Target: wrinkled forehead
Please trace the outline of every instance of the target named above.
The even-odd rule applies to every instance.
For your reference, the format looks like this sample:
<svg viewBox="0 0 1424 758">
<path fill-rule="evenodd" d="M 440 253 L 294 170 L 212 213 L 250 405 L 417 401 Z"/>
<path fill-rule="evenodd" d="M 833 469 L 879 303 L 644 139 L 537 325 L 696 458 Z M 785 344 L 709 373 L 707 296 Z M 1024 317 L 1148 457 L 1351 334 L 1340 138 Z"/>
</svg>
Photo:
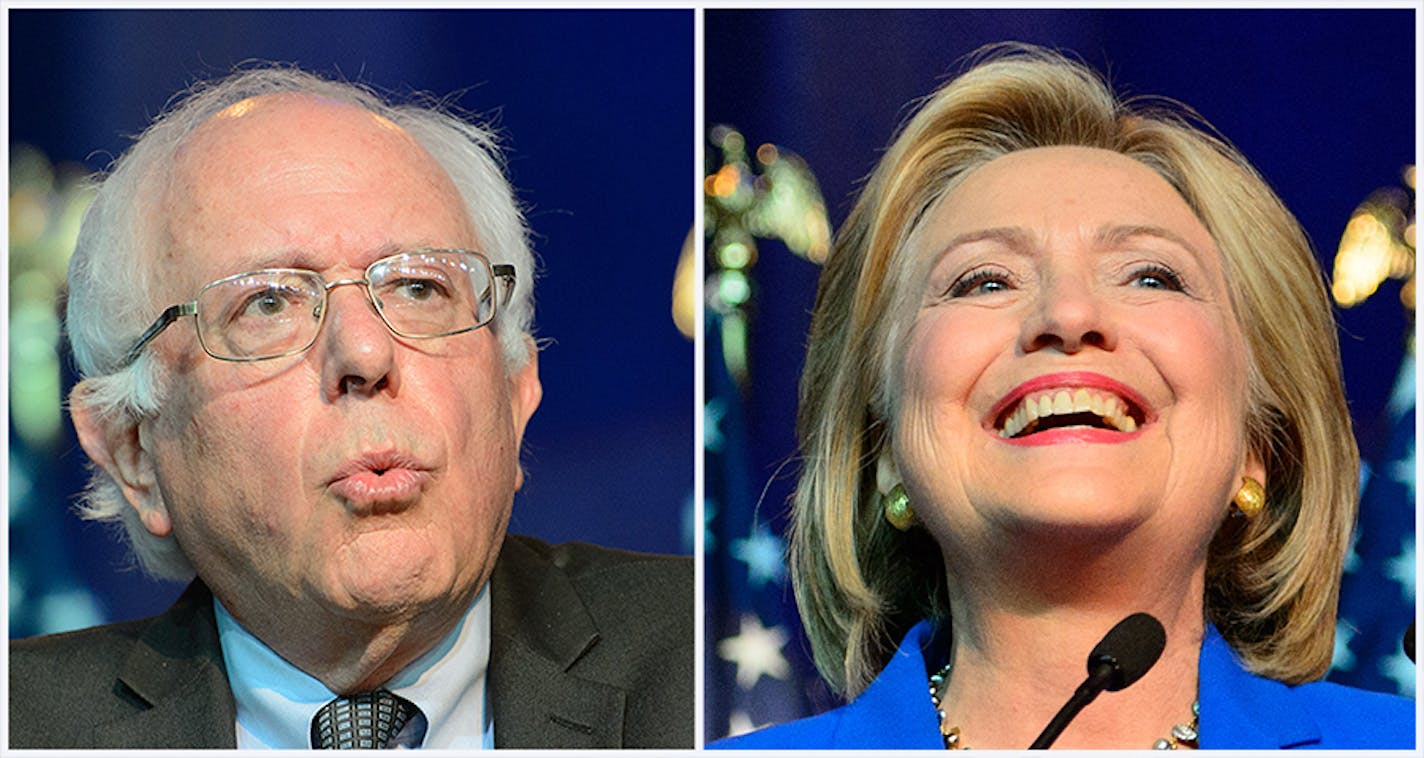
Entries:
<svg viewBox="0 0 1424 758">
<path fill-rule="evenodd" d="M 173 296 L 186 297 L 205 282 L 261 265 L 297 265 L 317 269 L 336 264 L 358 267 L 393 248 L 412 244 L 470 247 L 479 245 L 459 191 L 436 160 L 404 129 L 382 116 L 352 104 L 304 94 L 280 93 L 250 98 L 230 105 L 198 126 L 178 149 L 161 203 L 160 264 L 183 272 Z M 289 252 L 294 259 L 286 264 L 277 261 Z"/>
<path fill-rule="evenodd" d="M 199 125 L 177 150 L 174 159 L 170 201 L 178 201 L 186 194 L 206 195 L 238 189 L 291 189 L 293 184 L 326 182 L 333 188 L 348 186 L 352 192 L 362 188 L 363 180 L 386 181 L 418 175 L 420 180 L 433 185 L 450 184 L 445 172 L 409 133 L 385 117 L 349 103 L 301 93 L 277 93 L 249 98 L 228 106 Z M 453 186 L 437 188 L 454 191 Z"/>
</svg>

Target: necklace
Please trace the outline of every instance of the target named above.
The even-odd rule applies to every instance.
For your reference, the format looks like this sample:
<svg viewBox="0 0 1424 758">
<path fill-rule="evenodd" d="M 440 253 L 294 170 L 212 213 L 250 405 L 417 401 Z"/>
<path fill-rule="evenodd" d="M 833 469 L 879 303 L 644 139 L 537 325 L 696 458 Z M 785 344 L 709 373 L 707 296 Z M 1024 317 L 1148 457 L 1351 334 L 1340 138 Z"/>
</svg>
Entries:
<svg viewBox="0 0 1424 758">
<path fill-rule="evenodd" d="M 971 749 L 962 740 L 960 729 L 950 724 L 947 712 L 942 708 L 941 691 L 953 664 L 947 664 L 929 678 L 929 693 L 935 711 L 939 720 L 939 727 L 945 749 Z M 1198 748 L 1199 709 L 1199 701 L 1194 701 L 1191 706 L 1192 716 L 1189 722 L 1174 724 L 1167 737 L 1157 739 L 1151 747 L 1156 750 L 1193 749 Z"/>
</svg>

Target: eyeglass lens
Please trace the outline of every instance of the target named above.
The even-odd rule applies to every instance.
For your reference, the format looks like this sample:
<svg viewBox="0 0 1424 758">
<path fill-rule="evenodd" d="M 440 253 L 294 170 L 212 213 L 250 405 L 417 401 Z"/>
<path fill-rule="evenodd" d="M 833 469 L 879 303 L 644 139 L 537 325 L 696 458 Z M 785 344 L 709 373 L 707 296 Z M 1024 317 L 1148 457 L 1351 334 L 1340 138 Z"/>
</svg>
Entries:
<svg viewBox="0 0 1424 758">
<path fill-rule="evenodd" d="M 314 340 L 322 322 L 328 284 L 315 272 L 274 268 L 235 276 L 208 285 L 198 295 L 198 332 L 206 350 L 221 358 L 253 360 L 293 353 L 307 348 Z M 399 255 L 379 261 L 368 269 L 370 297 L 386 324 L 399 335 L 414 338 L 439 336 L 469 330 L 489 322 L 493 315 L 495 299 L 490 267 L 482 259 L 469 254 L 446 252 L 425 252 Z"/>
</svg>

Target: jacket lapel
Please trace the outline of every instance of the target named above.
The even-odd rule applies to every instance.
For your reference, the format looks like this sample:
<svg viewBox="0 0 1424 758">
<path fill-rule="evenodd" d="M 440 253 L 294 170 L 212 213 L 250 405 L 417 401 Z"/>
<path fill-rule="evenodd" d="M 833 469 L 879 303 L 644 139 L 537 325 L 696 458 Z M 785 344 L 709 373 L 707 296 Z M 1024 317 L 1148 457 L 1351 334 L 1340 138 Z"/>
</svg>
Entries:
<svg viewBox="0 0 1424 758">
<path fill-rule="evenodd" d="M 1280 682 L 1254 675 L 1245 670 L 1229 645 L 1212 626 L 1208 624 L 1199 662 L 1200 722 L 1203 749 L 1226 747 L 1234 749 L 1285 749 L 1318 745 L 1322 738 L 1320 729 L 1292 688 Z"/>
<path fill-rule="evenodd" d="M 235 748 L 235 706 L 225 671 L 209 590 L 199 582 L 192 583 L 170 610 L 155 618 L 136 643 L 120 673 L 114 694 L 134 704 L 134 714 L 95 726 L 91 743 L 113 747 L 176 748 Z"/>
<path fill-rule="evenodd" d="M 943 742 L 938 730 L 939 720 L 928 696 L 907 697 L 907 693 L 921 693 L 925 691 L 928 668 L 925 659 L 925 649 L 934 643 L 935 627 L 933 622 L 921 621 L 911 629 L 885 667 L 875 680 L 846 707 L 840 710 L 843 715 L 830 734 L 831 747 L 842 749 L 863 749 L 872 748 L 897 749 L 942 750 Z"/>
<path fill-rule="evenodd" d="M 491 578 L 491 615 L 490 696 L 496 748 L 622 748 L 626 692 L 621 688 L 579 677 L 579 660 L 599 643 L 599 632 L 572 583 L 562 571 L 515 536 L 507 536 Z"/>
</svg>

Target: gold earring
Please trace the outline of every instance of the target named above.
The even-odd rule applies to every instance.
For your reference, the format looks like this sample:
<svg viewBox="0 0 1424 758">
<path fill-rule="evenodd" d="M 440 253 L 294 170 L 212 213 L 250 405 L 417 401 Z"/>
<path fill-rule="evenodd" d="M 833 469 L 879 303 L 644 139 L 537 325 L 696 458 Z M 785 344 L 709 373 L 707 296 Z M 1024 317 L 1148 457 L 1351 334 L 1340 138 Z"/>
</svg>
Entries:
<svg viewBox="0 0 1424 758">
<path fill-rule="evenodd" d="M 908 531 L 915 523 L 916 515 L 911 505 L 909 497 L 902 484 L 896 484 L 884 498 L 884 512 L 886 520 L 899 531 Z"/>
<path fill-rule="evenodd" d="M 1253 518 L 1260 514 L 1266 505 L 1266 498 L 1263 485 L 1257 480 L 1251 477 L 1243 477 L 1241 486 L 1233 499 L 1233 503 L 1240 514 L 1248 518 Z"/>
</svg>

